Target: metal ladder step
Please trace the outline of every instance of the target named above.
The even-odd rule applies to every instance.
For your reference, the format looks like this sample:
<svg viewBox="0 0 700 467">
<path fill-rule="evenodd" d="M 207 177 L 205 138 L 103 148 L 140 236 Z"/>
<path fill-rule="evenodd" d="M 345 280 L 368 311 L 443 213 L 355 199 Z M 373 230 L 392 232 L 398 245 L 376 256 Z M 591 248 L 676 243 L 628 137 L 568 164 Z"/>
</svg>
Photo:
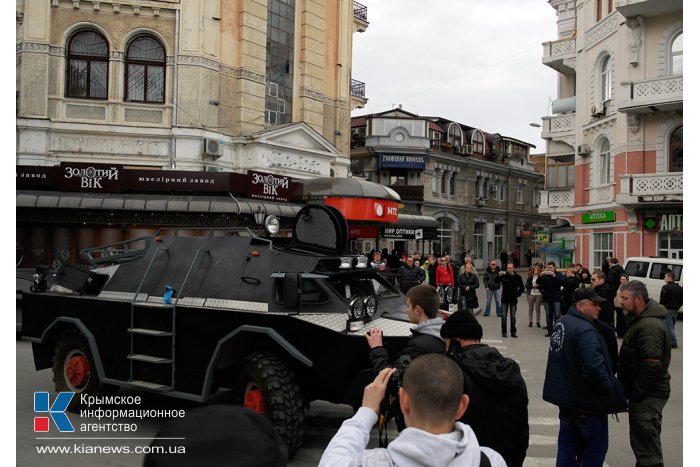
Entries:
<svg viewBox="0 0 700 467">
<path fill-rule="evenodd" d="M 126 357 L 131 360 L 140 361 L 151 363 L 162 364 L 170 364 L 174 360 L 166 358 L 147 355 L 141 354 L 131 354 Z"/>
<path fill-rule="evenodd" d="M 147 335 L 154 336 L 172 336 L 173 334 L 172 332 L 156 330 L 155 329 L 137 328 L 128 328 L 128 332 L 135 334 Z"/>
<path fill-rule="evenodd" d="M 128 382 L 132 385 L 137 386 L 152 390 L 163 391 L 171 390 L 174 389 L 170 386 L 144 381 L 137 380 L 133 380 Z"/>
</svg>

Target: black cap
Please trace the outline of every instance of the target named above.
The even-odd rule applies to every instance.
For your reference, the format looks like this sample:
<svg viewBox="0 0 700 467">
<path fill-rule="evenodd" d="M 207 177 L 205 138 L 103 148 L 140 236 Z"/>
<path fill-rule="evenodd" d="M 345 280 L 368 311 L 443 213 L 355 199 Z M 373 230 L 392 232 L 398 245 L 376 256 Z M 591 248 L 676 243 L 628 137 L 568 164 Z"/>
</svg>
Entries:
<svg viewBox="0 0 700 467">
<path fill-rule="evenodd" d="M 598 295 L 593 289 L 589 288 L 580 288 L 575 290 L 573 294 L 573 303 L 577 302 L 581 300 L 587 299 L 597 303 L 601 303 L 606 302 L 606 299 Z"/>
<path fill-rule="evenodd" d="M 473 339 L 480 340 L 483 336 L 483 331 L 482 327 L 471 313 L 464 311 L 458 311 L 449 317 L 441 327 L 440 335 L 444 338 L 454 338 Z"/>
</svg>

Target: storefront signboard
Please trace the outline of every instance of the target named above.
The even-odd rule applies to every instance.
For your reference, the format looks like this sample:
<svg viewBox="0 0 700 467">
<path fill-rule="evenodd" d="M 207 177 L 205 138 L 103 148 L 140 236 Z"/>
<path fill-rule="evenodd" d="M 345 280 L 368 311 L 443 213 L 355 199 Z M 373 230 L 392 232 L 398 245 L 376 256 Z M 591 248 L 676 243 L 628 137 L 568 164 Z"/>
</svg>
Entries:
<svg viewBox="0 0 700 467">
<path fill-rule="evenodd" d="M 347 220 L 356 220 L 395 223 L 398 221 L 398 202 L 387 200 L 360 198 L 332 198 L 330 197 L 325 199 L 325 204 L 332 206 L 340 210 Z"/>
<path fill-rule="evenodd" d="M 609 222 L 613 222 L 616 220 L 615 211 L 600 211 L 602 212 L 586 213 L 582 213 L 582 224 L 601 223 Z"/>
<path fill-rule="evenodd" d="M 370 238 L 375 239 L 378 235 L 378 228 L 375 226 L 349 226 L 349 237 L 353 239 L 362 238 Z"/>
<path fill-rule="evenodd" d="M 121 192 L 124 179 L 123 166 L 119 164 L 100 164 L 69 162 L 63 162 L 60 164 L 59 177 L 60 188 L 62 191 L 117 192 Z"/>
<path fill-rule="evenodd" d="M 403 169 L 424 170 L 426 166 L 425 157 L 421 155 L 399 154 L 379 154 L 378 165 L 379 169 L 383 169 L 398 168 Z"/>
<path fill-rule="evenodd" d="M 295 181 L 290 177 L 262 172 L 248 170 L 248 190 L 247 194 L 249 198 L 255 199 L 284 202 L 301 199 L 303 188 L 303 183 Z"/>
</svg>

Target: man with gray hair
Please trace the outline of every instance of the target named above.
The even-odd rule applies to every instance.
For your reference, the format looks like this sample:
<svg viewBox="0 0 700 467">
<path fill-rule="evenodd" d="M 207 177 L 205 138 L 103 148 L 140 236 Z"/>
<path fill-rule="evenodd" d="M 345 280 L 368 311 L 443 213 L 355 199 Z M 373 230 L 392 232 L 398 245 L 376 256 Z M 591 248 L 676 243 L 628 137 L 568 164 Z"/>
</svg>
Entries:
<svg viewBox="0 0 700 467">
<path fill-rule="evenodd" d="M 663 466 L 663 459 L 660 435 L 662 424 L 662 411 L 670 395 L 670 375 L 668 371 L 671 358 L 671 337 L 665 322 L 667 311 L 664 306 L 649 298 L 647 288 L 641 281 L 633 280 L 620 286 L 620 304 L 629 317 L 629 326 L 622 342 L 619 355 L 618 377 L 624 386 L 625 394 L 629 401 L 629 414 L 630 442 L 638 466 Z"/>
</svg>

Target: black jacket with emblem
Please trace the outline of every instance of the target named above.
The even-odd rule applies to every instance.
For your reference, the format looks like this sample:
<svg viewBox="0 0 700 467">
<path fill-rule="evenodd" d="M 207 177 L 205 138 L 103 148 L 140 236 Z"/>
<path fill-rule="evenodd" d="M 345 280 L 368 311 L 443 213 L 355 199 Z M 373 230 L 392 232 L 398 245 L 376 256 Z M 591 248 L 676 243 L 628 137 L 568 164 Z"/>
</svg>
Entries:
<svg viewBox="0 0 700 467">
<path fill-rule="evenodd" d="M 602 415 L 624 411 L 626 407 L 621 386 L 614 376 L 614 366 L 608 351 L 606 341 L 590 319 L 575 308 L 571 308 L 553 327 L 549 349 L 543 393 L 544 400 L 572 412 L 590 415 Z"/>
</svg>

